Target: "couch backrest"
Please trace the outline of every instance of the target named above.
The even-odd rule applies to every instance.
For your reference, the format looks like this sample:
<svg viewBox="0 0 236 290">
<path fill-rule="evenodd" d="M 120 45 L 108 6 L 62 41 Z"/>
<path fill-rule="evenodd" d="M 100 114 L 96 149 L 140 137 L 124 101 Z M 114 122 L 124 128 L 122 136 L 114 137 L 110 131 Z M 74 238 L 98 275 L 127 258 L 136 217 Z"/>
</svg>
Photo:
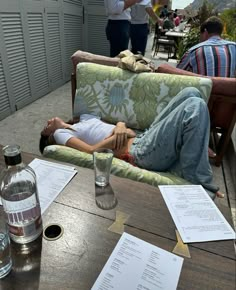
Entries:
<svg viewBox="0 0 236 290">
<path fill-rule="evenodd" d="M 186 87 L 195 87 L 199 89 L 205 101 L 207 102 L 211 92 L 212 84 L 211 80 L 204 78 L 188 76 L 184 76 L 150 73 L 141 73 L 137 74 L 129 71 L 123 70 L 119 68 L 90 63 L 79 63 L 77 66 L 77 87 L 74 105 L 74 117 L 86 113 L 100 115 L 105 122 L 115 123 L 118 121 L 124 121 L 129 127 L 143 130 L 149 127 L 155 118 L 163 109 L 173 97 Z"/>
</svg>

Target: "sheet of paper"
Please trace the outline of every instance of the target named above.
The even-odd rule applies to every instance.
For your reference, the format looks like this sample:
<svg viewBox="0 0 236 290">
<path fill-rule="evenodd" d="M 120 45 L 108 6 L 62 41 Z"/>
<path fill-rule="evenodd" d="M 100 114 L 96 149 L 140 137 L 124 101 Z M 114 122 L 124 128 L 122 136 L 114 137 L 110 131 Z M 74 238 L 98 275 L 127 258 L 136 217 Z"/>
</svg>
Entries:
<svg viewBox="0 0 236 290">
<path fill-rule="evenodd" d="M 152 1 L 148 0 L 143 0 L 140 2 L 136 4 L 142 5 L 146 5 L 150 3 Z"/>
<path fill-rule="evenodd" d="M 206 241 L 223 240 L 235 239 L 235 233 L 213 201 L 201 185 L 179 185 L 173 186 L 159 186 L 159 188 L 176 226 L 184 243 L 202 242 Z"/>
<path fill-rule="evenodd" d="M 146 242 L 127 233 L 123 233 L 120 239 L 91 290 L 138 290 L 145 289 L 149 290 L 164 289 L 169 290 L 176 289 L 178 282 L 183 262 L 183 258 L 177 256 L 151 244 Z"/>
<path fill-rule="evenodd" d="M 41 213 L 43 214 L 53 201 L 69 182 L 77 172 L 74 167 L 60 164 L 58 163 L 42 160 L 35 158 L 29 165 L 35 172 L 36 174 L 38 191 L 41 208 Z"/>
</svg>

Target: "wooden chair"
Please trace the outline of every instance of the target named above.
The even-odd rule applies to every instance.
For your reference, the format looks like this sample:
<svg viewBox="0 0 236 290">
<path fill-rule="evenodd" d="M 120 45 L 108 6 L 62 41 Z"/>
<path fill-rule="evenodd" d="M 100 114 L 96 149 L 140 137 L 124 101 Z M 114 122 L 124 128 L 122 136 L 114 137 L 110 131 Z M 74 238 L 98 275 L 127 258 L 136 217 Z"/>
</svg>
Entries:
<svg viewBox="0 0 236 290">
<path fill-rule="evenodd" d="M 168 61 L 173 51 L 173 48 L 175 48 L 175 41 L 173 40 L 168 39 L 163 37 L 161 30 L 161 29 L 156 23 L 155 32 L 152 49 L 154 51 L 153 56 L 155 56 L 159 51 L 160 47 L 162 47 L 167 51 L 168 55 Z"/>
</svg>

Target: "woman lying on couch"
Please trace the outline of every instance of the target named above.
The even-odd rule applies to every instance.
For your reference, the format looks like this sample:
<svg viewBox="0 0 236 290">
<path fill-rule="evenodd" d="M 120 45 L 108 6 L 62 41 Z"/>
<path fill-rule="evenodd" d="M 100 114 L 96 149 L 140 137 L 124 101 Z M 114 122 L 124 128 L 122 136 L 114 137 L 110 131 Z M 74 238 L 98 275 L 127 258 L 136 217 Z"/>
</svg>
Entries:
<svg viewBox="0 0 236 290">
<path fill-rule="evenodd" d="M 97 148 L 108 148 L 114 150 L 115 157 L 123 159 L 127 154 L 136 166 L 154 171 L 171 171 L 176 173 L 181 177 L 194 184 L 200 184 L 206 189 L 215 193 L 220 197 L 224 196 L 218 191 L 218 187 L 212 184 L 212 171 L 209 163 L 208 154 L 208 148 L 210 124 L 208 109 L 199 91 L 195 88 L 191 87 L 184 89 L 174 98 L 169 103 L 166 107 L 156 118 L 148 130 L 137 136 L 133 130 L 126 127 L 125 123 L 119 122 L 115 125 L 106 123 L 102 121 L 96 116 L 85 114 L 81 115 L 79 121 L 73 125 L 66 123 L 59 118 L 54 118 L 49 120 L 41 133 L 40 146 L 40 151 L 43 152 L 45 146 L 55 144 L 68 146 L 92 154 Z"/>
</svg>

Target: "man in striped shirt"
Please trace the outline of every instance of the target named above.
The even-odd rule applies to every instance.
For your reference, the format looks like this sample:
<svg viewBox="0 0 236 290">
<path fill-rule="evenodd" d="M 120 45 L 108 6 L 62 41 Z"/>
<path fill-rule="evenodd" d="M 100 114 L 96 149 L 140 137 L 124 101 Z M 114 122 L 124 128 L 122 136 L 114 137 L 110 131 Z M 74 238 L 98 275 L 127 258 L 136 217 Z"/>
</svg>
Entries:
<svg viewBox="0 0 236 290">
<path fill-rule="evenodd" d="M 200 43 L 196 45 L 191 48 L 186 52 L 177 66 L 177 68 L 193 72 L 199 74 L 208 76 L 225 77 L 236 77 L 236 43 L 222 39 L 221 36 L 223 29 L 223 24 L 221 20 L 217 17 L 214 16 L 209 18 L 201 25 L 200 32 Z"/>
</svg>

